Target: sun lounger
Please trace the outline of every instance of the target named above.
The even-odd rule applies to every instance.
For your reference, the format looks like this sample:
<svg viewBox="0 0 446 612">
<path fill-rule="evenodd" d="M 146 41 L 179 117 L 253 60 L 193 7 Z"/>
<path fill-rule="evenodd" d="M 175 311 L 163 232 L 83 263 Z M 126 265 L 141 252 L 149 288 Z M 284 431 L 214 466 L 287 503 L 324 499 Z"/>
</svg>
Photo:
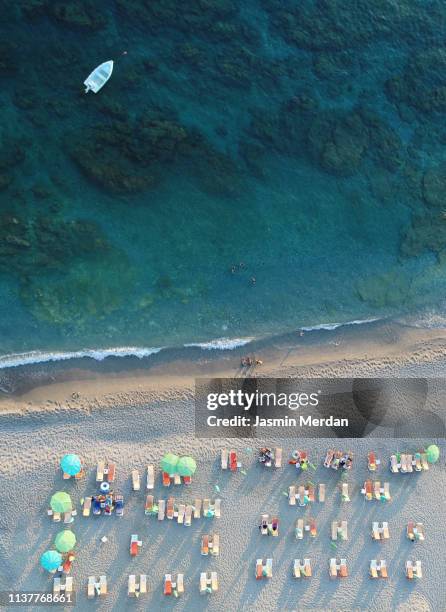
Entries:
<svg viewBox="0 0 446 612">
<path fill-rule="evenodd" d="M 372 525 L 372 538 L 375 540 L 379 540 L 381 539 L 381 535 L 378 522 L 373 522 Z"/>
<path fill-rule="evenodd" d="M 134 575 L 129 575 L 128 582 L 128 596 L 131 597 L 136 597 L 136 576 Z"/>
<path fill-rule="evenodd" d="M 343 502 L 349 502 L 350 500 L 348 489 L 348 483 L 344 482 L 341 487 L 341 498 Z"/>
<path fill-rule="evenodd" d="M 422 523 L 416 523 L 414 530 L 415 539 L 420 541 L 424 541 L 425 539 L 424 531 L 424 527 Z"/>
<path fill-rule="evenodd" d="M 222 449 L 221 452 L 221 467 L 224 471 L 225 470 L 228 468 L 228 453 L 227 449 Z"/>
<path fill-rule="evenodd" d="M 211 573 L 211 587 L 213 592 L 216 591 L 214 592 L 218 591 L 218 576 L 216 572 L 214 571 L 212 572 Z"/>
<path fill-rule="evenodd" d="M 339 575 L 341 577 L 347 577 L 348 575 L 346 560 L 347 559 L 342 559 L 340 560 Z"/>
<path fill-rule="evenodd" d="M 374 484 L 374 496 L 376 500 L 380 501 L 381 499 L 381 488 L 380 481 L 375 481 Z"/>
<path fill-rule="evenodd" d="M 401 467 L 395 454 L 392 454 L 390 458 L 390 469 L 392 473 L 397 473 L 399 472 L 399 468 Z"/>
<path fill-rule="evenodd" d="M 186 485 L 186 486 L 191 484 L 192 480 L 191 476 L 183 476 L 183 484 Z"/>
<path fill-rule="evenodd" d="M 305 493 L 305 487 L 303 486 L 299 486 L 298 489 L 298 493 L 297 497 L 299 505 L 300 506 L 304 507 L 307 503 L 307 497 Z"/>
<path fill-rule="evenodd" d="M 303 519 L 297 519 L 295 531 L 295 535 L 296 539 L 303 539 L 304 533 L 304 523 Z"/>
<path fill-rule="evenodd" d="M 342 540 L 346 541 L 347 539 L 348 541 L 348 525 L 347 521 L 341 521 L 341 532 Z"/>
<path fill-rule="evenodd" d="M 207 556 L 209 553 L 209 535 L 203 535 L 201 541 L 201 554 L 205 556 Z"/>
<path fill-rule="evenodd" d="M 386 501 L 390 501 L 391 500 L 390 491 L 390 487 L 388 482 L 385 482 L 383 488 L 383 494 L 384 498 Z"/>
<path fill-rule="evenodd" d="M 373 484 L 371 480 L 367 480 L 364 485 L 364 487 L 362 491 L 365 497 L 365 499 L 369 501 L 373 499 Z"/>
<path fill-rule="evenodd" d="M 407 562 L 406 560 L 406 577 L 410 580 L 412 580 L 414 577 L 414 570 L 413 566 L 412 561 L 408 560 Z"/>
<path fill-rule="evenodd" d="M 289 487 L 289 505 L 296 505 L 296 487 L 292 485 L 292 486 Z"/>
<path fill-rule="evenodd" d="M 162 472 L 162 482 L 163 486 L 169 487 L 171 483 L 170 475 L 166 472 Z"/>
<path fill-rule="evenodd" d="M 219 499 L 217 498 L 214 503 L 214 509 L 216 519 L 221 517 L 221 499 Z"/>
<path fill-rule="evenodd" d="M 53 594 L 56 595 L 60 594 L 61 588 L 61 578 L 59 577 L 55 577 L 53 581 Z"/>
<path fill-rule="evenodd" d="M 269 520 L 269 516 L 268 514 L 265 514 L 261 515 L 260 529 L 260 533 L 261 535 L 265 535 L 267 536 L 269 532 L 268 527 Z"/>
<path fill-rule="evenodd" d="M 308 578 L 309 577 L 313 576 L 312 575 L 311 563 L 309 558 L 305 558 L 304 561 L 304 576 Z"/>
<path fill-rule="evenodd" d="M 134 491 L 139 491 L 140 489 L 140 479 L 139 472 L 135 469 L 131 471 L 132 481 L 132 487 Z"/>
<path fill-rule="evenodd" d="M 174 499 L 173 497 L 169 497 L 167 500 L 166 517 L 171 520 L 174 518 Z"/>
<path fill-rule="evenodd" d="M 165 500 L 162 499 L 158 501 L 158 519 L 159 521 L 164 520 L 165 516 Z"/>
<path fill-rule="evenodd" d="M 332 521 L 331 532 L 331 539 L 334 541 L 336 541 L 338 537 L 338 522 L 336 521 Z"/>
<path fill-rule="evenodd" d="M 315 501 L 315 489 L 313 484 L 309 483 L 307 483 L 308 498 L 310 503 L 311 502 L 314 503 Z"/>
<path fill-rule="evenodd" d="M 410 453 L 409 455 L 406 455 L 406 466 L 408 474 L 413 472 L 413 457 Z"/>
<path fill-rule="evenodd" d="M 59 512 L 55 512 L 50 509 L 48 511 L 48 516 L 51 516 L 54 522 L 60 522 L 61 520 L 61 515 Z"/>
<path fill-rule="evenodd" d="M 164 583 L 164 595 L 168 596 L 172 595 L 173 590 L 172 585 L 172 578 L 171 574 L 165 574 Z"/>
<path fill-rule="evenodd" d="M 386 562 L 385 560 L 381 560 L 379 565 L 380 573 L 381 578 L 388 578 L 388 575 Z"/>
<path fill-rule="evenodd" d="M 92 503 L 92 498 L 93 497 L 89 496 L 85 498 L 84 497 L 83 509 L 82 513 L 84 517 L 86 517 L 90 516 L 91 507 Z"/>
<path fill-rule="evenodd" d="M 104 472 L 105 462 L 103 461 L 98 461 L 97 465 L 96 480 L 98 482 L 102 482 L 104 479 Z"/>
<path fill-rule="evenodd" d="M 421 561 L 417 560 L 415 564 L 415 576 L 418 578 L 422 578 L 422 574 Z"/>
<path fill-rule="evenodd" d="M 96 581 L 94 576 L 90 576 L 88 579 L 87 588 L 87 596 L 89 599 L 94 598 L 96 594 L 96 590 L 95 585 L 96 585 Z"/>
<path fill-rule="evenodd" d="M 65 524 L 69 524 L 73 522 L 74 520 L 72 511 L 68 511 L 63 514 L 63 521 Z"/>
<path fill-rule="evenodd" d="M 175 511 L 173 515 L 177 517 L 177 522 L 178 524 L 182 524 L 184 523 L 185 509 L 185 504 L 179 504 L 178 509 L 178 511 Z"/>
<path fill-rule="evenodd" d="M 145 515 L 149 515 L 152 514 L 153 507 L 154 501 L 154 496 L 152 495 L 147 495 L 146 497 L 145 508 L 144 513 L 145 511 Z"/>
<path fill-rule="evenodd" d="M 199 519 L 201 516 L 201 509 L 202 503 L 201 499 L 195 499 L 194 504 L 194 517 L 195 519 Z"/>
<path fill-rule="evenodd" d="M 327 468 L 329 468 L 334 457 L 334 451 L 331 449 L 330 448 L 327 452 L 324 462 L 324 466 Z"/>
<path fill-rule="evenodd" d="M 300 578 L 301 576 L 301 568 L 300 559 L 294 559 L 293 568 L 293 576 L 296 578 Z"/>
<path fill-rule="evenodd" d="M 180 595 L 184 593 L 184 575 L 181 573 L 180 572 L 177 576 L 176 585 L 176 589 L 178 594 L 180 594 Z"/>
<path fill-rule="evenodd" d="M 187 505 L 185 508 L 184 521 L 184 525 L 188 527 L 191 526 L 193 512 L 193 508 L 191 505 Z"/>
<path fill-rule="evenodd" d="M 276 448 L 275 451 L 274 460 L 274 464 L 276 468 L 280 468 L 282 465 L 282 448 Z"/>
<path fill-rule="evenodd" d="M 319 492 L 318 499 L 319 497 L 319 502 L 325 502 L 325 492 L 326 494 L 325 484 L 321 483 L 318 488 L 319 488 Z"/>
<path fill-rule="evenodd" d="M 230 470 L 234 472 L 236 471 L 238 467 L 241 467 L 241 465 L 238 461 L 237 454 L 235 450 L 231 450 L 229 454 L 229 464 Z"/>
<path fill-rule="evenodd" d="M 210 592 L 207 587 L 207 582 L 206 573 L 204 572 L 203 571 L 200 575 L 200 592 L 201 594 L 205 593 Z"/>
<path fill-rule="evenodd" d="M 104 471 L 104 472 L 107 476 L 107 481 L 110 483 L 114 482 L 116 474 L 116 467 L 114 463 L 108 463 L 107 467 Z"/>
<path fill-rule="evenodd" d="M 265 567 L 266 569 L 266 576 L 267 578 L 271 578 L 272 576 L 272 558 L 268 558 L 266 561 Z"/>
<path fill-rule="evenodd" d="M 415 471 L 419 472 L 422 471 L 421 454 L 418 452 L 416 452 L 414 456 L 414 462 L 413 460 Z"/>
<path fill-rule="evenodd" d="M 99 577 L 99 596 L 105 596 L 107 593 L 107 580 L 105 575 Z"/>
<path fill-rule="evenodd" d="M 422 469 L 426 471 L 429 470 L 429 463 L 427 459 L 427 454 L 425 453 L 421 453 L 421 461 Z"/>
<path fill-rule="evenodd" d="M 271 521 L 270 527 L 270 531 L 271 535 L 277 537 L 279 534 L 279 521 L 277 517 L 273 517 Z"/>
<path fill-rule="evenodd" d="M 181 483 L 181 476 L 177 473 L 175 473 L 173 477 L 174 485 L 180 485 Z"/>
<path fill-rule="evenodd" d="M 337 571 L 337 566 L 336 559 L 332 558 L 331 560 L 330 558 L 329 569 L 329 574 L 331 578 L 336 578 L 338 574 Z"/>
<path fill-rule="evenodd" d="M 389 539 L 390 537 L 388 522 L 383 522 L 382 525 L 382 539 Z"/>
<path fill-rule="evenodd" d="M 316 522 L 314 518 L 310 518 L 309 520 L 308 518 L 309 525 L 310 537 L 316 537 L 317 533 Z"/>
<path fill-rule="evenodd" d="M 150 464 L 147 467 L 147 481 L 146 488 L 151 491 L 154 487 L 154 482 L 155 478 L 154 471 L 154 465 Z"/>
<path fill-rule="evenodd" d="M 138 535 L 134 534 L 131 535 L 130 546 L 130 554 L 131 556 L 135 556 L 139 553 L 139 549 L 142 545 L 142 541 L 138 540 Z"/>
<path fill-rule="evenodd" d="M 371 560 L 370 563 L 370 576 L 375 579 L 378 578 L 377 561 L 375 560 Z"/>
<path fill-rule="evenodd" d="M 219 535 L 214 533 L 211 537 L 210 542 L 210 551 L 212 556 L 219 556 Z"/>
<path fill-rule="evenodd" d="M 373 472 L 377 470 L 377 462 L 375 453 L 372 451 L 371 450 L 368 454 L 368 467 L 369 471 Z"/>
<path fill-rule="evenodd" d="M 210 512 L 210 500 L 208 499 L 204 499 L 203 502 L 203 517 L 206 518 L 209 516 Z"/>
</svg>

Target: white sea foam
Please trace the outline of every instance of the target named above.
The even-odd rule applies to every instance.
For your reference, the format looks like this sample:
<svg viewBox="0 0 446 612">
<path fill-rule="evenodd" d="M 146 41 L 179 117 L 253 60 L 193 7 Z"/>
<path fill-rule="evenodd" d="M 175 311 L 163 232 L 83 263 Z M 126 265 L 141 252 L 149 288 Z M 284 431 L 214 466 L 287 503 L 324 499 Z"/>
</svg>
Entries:
<svg viewBox="0 0 446 612">
<path fill-rule="evenodd" d="M 206 350 L 232 350 L 250 343 L 255 339 L 252 337 L 250 338 L 221 338 L 212 340 L 208 342 L 198 343 L 191 343 L 183 345 L 186 347 L 197 347 Z"/>
<path fill-rule="evenodd" d="M 61 361 L 84 358 L 90 358 L 98 361 L 102 361 L 108 357 L 133 357 L 142 358 L 161 352 L 162 348 L 114 347 L 110 348 L 98 349 L 86 349 L 77 351 L 67 352 L 57 351 L 53 352 L 33 351 L 26 353 L 11 354 L 0 357 L 0 368 L 10 368 L 19 366 Z"/>
<path fill-rule="evenodd" d="M 305 331 L 311 331 L 326 330 L 330 331 L 343 326 L 360 325 L 375 322 L 381 319 L 379 318 L 371 318 L 369 319 L 359 320 L 355 320 L 347 322 L 339 323 L 325 323 L 312 326 L 305 327 L 301 327 L 300 330 Z"/>
<path fill-rule="evenodd" d="M 56 351 L 52 352 L 36 351 L 25 353 L 10 354 L 0 357 L 0 369 L 12 368 L 21 366 L 86 358 L 90 358 L 97 361 L 102 361 L 109 357 L 135 357 L 141 359 L 158 353 L 168 347 L 112 347 L 110 348 L 84 349 L 76 351 Z M 247 345 L 257 338 L 251 337 L 243 338 L 218 338 L 205 342 L 184 344 L 184 348 L 199 348 L 203 350 L 232 350 Z M 324 323 L 313 326 L 301 327 L 300 330 L 308 332 L 322 330 L 333 330 L 343 326 L 358 325 L 376 322 L 379 318 L 373 318 L 362 320 L 355 320 L 343 323 Z"/>
</svg>

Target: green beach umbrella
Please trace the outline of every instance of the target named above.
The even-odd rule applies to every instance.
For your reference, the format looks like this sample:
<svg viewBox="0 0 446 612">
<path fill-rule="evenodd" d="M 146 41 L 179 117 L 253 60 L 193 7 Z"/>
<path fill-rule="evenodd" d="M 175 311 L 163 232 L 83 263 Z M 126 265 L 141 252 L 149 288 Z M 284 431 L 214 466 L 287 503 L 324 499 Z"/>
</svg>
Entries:
<svg viewBox="0 0 446 612">
<path fill-rule="evenodd" d="M 435 463 L 439 460 L 440 453 L 439 449 L 437 445 L 432 444 L 428 447 L 426 451 L 427 457 L 427 461 L 430 463 Z"/>
<path fill-rule="evenodd" d="M 55 539 L 55 545 L 57 550 L 61 553 L 65 553 L 71 551 L 74 547 L 76 543 L 76 538 L 74 533 L 70 530 L 66 529 L 59 532 Z"/>
<path fill-rule="evenodd" d="M 179 459 L 180 458 L 172 453 L 168 453 L 162 458 L 160 466 L 163 471 L 169 474 L 173 474 L 178 470 L 176 470 Z"/>
<path fill-rule="evenodd" d="M 180 476 L 191 476 L 195 473 L 196 469 L 196 464 L 195 460 L 191 457 L 187 456 L 183 456 L 178 461 L 176 470 Z"/>
<path fill-rule="evenodd" d="M 62 562 L 62 557 L 60 553 L 54 550 L 49 550 L 42 554 L 40 558 L 41 567 L 50 572 L 53 572 L 58 569 Z"/>
<path fill-rule="evenodd" d="M 64 492 L 57 492 L 51 497 L 50 506 L 53 512 L 57 512 L 61 513 L 68 512 L 72 509 L 72 504 L 70 496 Z"/>
<path fill-rule="evenodd" d="M 80 458 L 74 454 L 67 454 L 62 457 L 60 462 L 60 466 L 64 473 L 68 474 L 71 476 L 75 476 L 81 471 L 82 467 Z"/>
</svg>

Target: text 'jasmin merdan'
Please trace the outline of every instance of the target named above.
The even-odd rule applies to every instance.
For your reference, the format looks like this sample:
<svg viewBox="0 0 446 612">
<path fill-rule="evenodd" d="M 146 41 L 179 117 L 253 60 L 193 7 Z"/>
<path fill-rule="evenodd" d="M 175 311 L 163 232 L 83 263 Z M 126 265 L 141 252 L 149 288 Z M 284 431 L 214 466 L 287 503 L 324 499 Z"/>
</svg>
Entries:
<svg viewBox="0 0 446 612">
<path fill-rule="evenodd" d="M 209 393 L 207 396 L 207 406 L 208 410 L 216 410 L 222 407 L 230 407 L 239 408 L 248 411 L 254 406 L 259 407 L 286 407 L 292 410 L 298 409 L 299 407 L 316 406 L 319 404 L 319 391 L 311 393 L 287 393 L 283 392 L 277 393 L 270 393 L 262 392 L 257 390 L 251 393 L 240 390 L 231 390 L 225 393 Z"/>
</svg>

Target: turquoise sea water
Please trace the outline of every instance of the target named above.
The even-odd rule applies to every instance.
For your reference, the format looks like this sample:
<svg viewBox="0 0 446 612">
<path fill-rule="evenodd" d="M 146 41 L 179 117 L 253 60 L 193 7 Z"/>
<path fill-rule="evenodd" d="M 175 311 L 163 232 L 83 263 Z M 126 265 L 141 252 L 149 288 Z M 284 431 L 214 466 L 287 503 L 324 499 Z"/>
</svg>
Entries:
<svg viewBox="0 0 446 612">
<path fill-rule="evenodd" d="M 108 2 L 27 0 L 15 6 L 3 1 L 0 44 L 0 351 L 3 355 L 33 351 L 67 351 L 111 347 L 162 347 L 230 338 L 260 337 L 318 325 L 442 310 L 446 286 L 446 168 L 445 164 L 446 54 L 444 47 L 446 5 L 442 2 L 378 2 L 225 0 L 155 1 L 135 0 Z M 100 93 L 83 95 L 83 81 L 96 64 L 115 58 L 113 77 Z"/>
</svg>

